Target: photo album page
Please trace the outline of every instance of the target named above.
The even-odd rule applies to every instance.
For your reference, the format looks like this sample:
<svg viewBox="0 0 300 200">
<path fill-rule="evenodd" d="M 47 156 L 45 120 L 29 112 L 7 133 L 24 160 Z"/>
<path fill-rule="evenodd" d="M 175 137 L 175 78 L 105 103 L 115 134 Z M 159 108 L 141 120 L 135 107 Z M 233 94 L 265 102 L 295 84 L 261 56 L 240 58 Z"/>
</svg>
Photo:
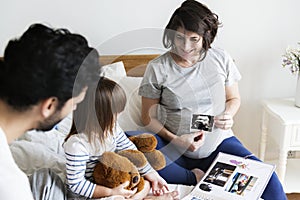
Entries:
<svg viewBox="0 0 300 200">
<path fill-rule="evenodd" d="M 271 176 L 275 169 L 275 165 L 268 164 L 247 158 L 240 157 L 220 152 L 202 179 L 188 195 L 183 198 L 183 200 L 253 200 L 261 199 L 260 198 Z"/>
</svg>

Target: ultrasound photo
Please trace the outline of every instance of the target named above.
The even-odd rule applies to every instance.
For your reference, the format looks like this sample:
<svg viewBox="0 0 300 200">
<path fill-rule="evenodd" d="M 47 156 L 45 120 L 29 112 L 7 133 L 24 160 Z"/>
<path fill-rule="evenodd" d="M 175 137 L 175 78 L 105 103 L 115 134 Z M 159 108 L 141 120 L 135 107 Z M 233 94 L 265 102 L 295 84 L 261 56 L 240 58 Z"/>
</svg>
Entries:
<svg viewBox="0 0 300 200">
<path fill-rule="evenodd" d="M 212 131 L 213 123 L 214 116 L 209 115 L 197 114 L 193 114 L 191 128 L 192 129 L 202 130 L 211 132 Z"/>
</svg>

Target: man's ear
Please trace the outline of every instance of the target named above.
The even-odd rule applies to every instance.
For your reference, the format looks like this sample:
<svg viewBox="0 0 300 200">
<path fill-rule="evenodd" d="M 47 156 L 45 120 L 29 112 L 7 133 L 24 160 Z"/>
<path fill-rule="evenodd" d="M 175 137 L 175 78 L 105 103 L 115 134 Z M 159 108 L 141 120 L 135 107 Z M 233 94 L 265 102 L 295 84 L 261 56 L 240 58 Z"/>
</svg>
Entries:
<svg viewBox="0 0 300 200">
<path fill-rule="evenodd" d="M 47 118 L 54 113 L 55 113 L 58 103 L 58 99 L 55 97 L 52 97 L 48 98 L 42 101 L 41 106 L 41 113 L 44 118 Z"/>
</svg>

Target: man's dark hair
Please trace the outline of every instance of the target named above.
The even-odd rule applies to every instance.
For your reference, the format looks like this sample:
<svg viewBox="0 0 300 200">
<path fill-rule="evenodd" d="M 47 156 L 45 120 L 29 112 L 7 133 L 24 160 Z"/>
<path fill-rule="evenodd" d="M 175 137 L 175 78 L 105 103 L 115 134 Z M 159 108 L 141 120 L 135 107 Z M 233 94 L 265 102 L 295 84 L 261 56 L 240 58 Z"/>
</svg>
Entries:
<svg viewBox="0 0 300 200">
<path fill-rule="evenodd" d="M 165 29 L 163 37 L 163 43 L 165 48 L 169 48 L 173 46 L 174 39 L 175 33 L 179 27 L 183 28 L 187 30 L 198 34 L 203 37 L 203 47 L 201 51 L 202 59 L 205 57 L 207 50 L 211 47 L 211 43 L 213 42 L 218 30 L 218 28 L 221 24 L 218 19 L 218 16 L 214 13 L 206 6 L 197 1 L 193 0 L 185 0 L 178 9 L 177 8 L 171 17 Z"/>
<path fill-rule="evenodd" d="M 4 58 L 0 63 L 0 98 L 16 110 L 26 110 L 31 106 L 36 104 L 40 101 L 50 97 L 57 97 L 59 101 L 58 110 L 73 96 L 78 96 L 84 87 L 88 85 L 92 78 L 98 72 L 99 66 L 99 56 L 96 50 L 88 46 L 87 40 L 81 35 L 71 33 L 65 29 L 53 29 L 41 24 L 33 24 L 28 29 L 20 38 L 16 39 L 10 40 L 4 52 Z"/>
</svg>

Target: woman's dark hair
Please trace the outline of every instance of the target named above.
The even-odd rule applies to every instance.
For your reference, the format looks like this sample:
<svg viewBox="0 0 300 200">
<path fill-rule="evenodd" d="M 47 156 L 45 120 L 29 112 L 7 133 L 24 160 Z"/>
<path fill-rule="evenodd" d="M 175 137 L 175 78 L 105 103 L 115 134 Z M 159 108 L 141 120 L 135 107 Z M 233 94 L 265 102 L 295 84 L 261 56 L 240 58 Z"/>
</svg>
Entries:
<svg viewBox="0 0 300 200">
<path fill-rule="evenodd" d="M 99 56 L 96 50 L 88 46 L 87 40 L 81 35 L 71 33 L 65 29 L 53 29 L 41 24 L 32 24 L 20 38 L 16 39 L 10 40 L 5 50 L 3 59 L 0 63 L 0 99 L 4 101 L 13 108 L 20 111 L 26 109 L 42 100 L 52 97 L 56 97 L 59 101 L 58 110 L 66 103 L 65 102 L 74 96 L 78 96 L 84 87 L 87 86 L 99 69 Z"/>
<path fill-rule="evenodd" d="M 211 46 L 211 44 L 214 40 L 217 33 L 218 27 L 222 24 L 218 20 L 218 16 L 214 13 L 206 6 L 199 2 L 194 0 L 187 0 L 182 3 L 180 7 L 176 9 L 171 18 L 165 29 L 163 37 L 163 43 L 165 48 L 169 48 L 173 47 L 174 37 L 176 32 L 179 27 L 184 28 L 184 29 L 198 34 L 203 37 L 202 49 L 200 53 L 201 55 L 201 59 L 204 59 L 208 50 Z"/>
<path fill-rule="evenodd" d="M 73 122 L 70 134 L 67 136 L 66 141 L 71 135 L 79 133 L 84 133 L 88 135 L 90 141 L 94 141 L 95 136 L 100 139 L 101 142 L 104 142 L 104 140 L 109 134 L 113 134 L 113 129 L 115 125 L 117 118 L 117 114 L 122 112 L 124 110 L 126 103 L 126 95 L 123 89 L 115 82 L 107 78 L 101 77 L 96 87 L 89 87 L 86 93 L 86 97 L 81 103 L 77 105 L 77 109 L 73 113 Z"/>
</svg>

